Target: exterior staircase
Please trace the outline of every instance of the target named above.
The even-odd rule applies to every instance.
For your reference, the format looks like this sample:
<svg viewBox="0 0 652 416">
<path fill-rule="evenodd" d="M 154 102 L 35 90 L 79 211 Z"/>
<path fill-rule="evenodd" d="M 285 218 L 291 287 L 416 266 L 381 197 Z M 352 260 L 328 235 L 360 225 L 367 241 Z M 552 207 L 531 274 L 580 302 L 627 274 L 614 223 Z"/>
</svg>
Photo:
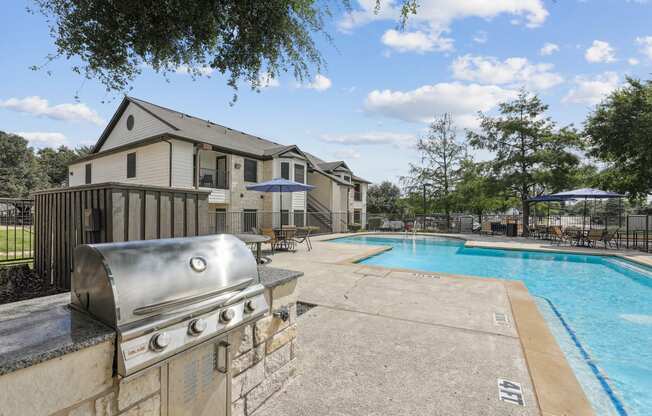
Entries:
<svg viewBox="0 0 652 416">
<path fill-rule="evenodd" d="M 319 223 L 320 228 L 322 232 L 332 232 L 333 228 L 333 223 L 332 214 L 330 210 L 324 205 L 315 198 L 308 194 L 307 203 L 307 210 L 309 218 L 309 221 L 315 221 Z"/>
</svg>

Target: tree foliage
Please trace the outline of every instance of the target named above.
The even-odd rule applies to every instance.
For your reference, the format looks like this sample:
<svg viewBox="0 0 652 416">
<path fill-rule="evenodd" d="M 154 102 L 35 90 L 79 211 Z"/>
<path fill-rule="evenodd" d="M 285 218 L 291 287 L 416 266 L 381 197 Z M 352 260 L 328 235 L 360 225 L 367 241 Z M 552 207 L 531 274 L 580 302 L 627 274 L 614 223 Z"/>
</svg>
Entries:
<svg viewBox="0 0 652 416">
<path fill-rule="evenodd" d="M 607 166 L 600 176 L 603 185 L 610 189 L 628 194 L 632 197 L 643 197 L 652 193 L 652 81 L 641 81 L 628 78 L 625 86 L 612 92 L 586 119 L 584 131 L 584 137 L 589 147 L 589 154 L 605 162 Z"/>
<path fill-rule="evenodd" d="M 38 162 L 42 172 L 46 175 L 49 187 L 58 187 L 67 185 L 68 181 L 68 165 L 75 160 L 86 155 L 90 152 L 88 147 L 80 147 L 74 150 L 62 145 L 58 149 L 46 148 L 39 149 L 37 153 Z"/>
<path fill-rule="evenodd" d="M 207 69 L 216 70 L 226 77 L 230 86 L 237 90 L 237 80 L 243 80 L 258 89 L 266 76 L 274 78 L 281 72 L 291 71 L 300 82 L 308 77 L 313 66 L 318 70 L 325 64 L 313 38 L 314 34 L 321 33 L 330 38 L 325 31 L 325 20 L 330 16 L 329 2 L 310 0 L 270 0 L 266 1 L 210 0 L 193 1 L 175 0 L 96 0 L 92 1 L 70 0 L 33 0 L 37 9 L 47 17 L 57 51 L 52 57 L 78 58 L 83 62 L 72 69 L 90 78 L 97 78 L 110 90 L 125 90 L 145 65 L 164 73 L 183 68 L 195 76 L 205 74 Z M 417 0 L 404 0 L 400 8 L 403 24 L 409 14 L 415 14 L 417 7 Z M 380 0 L 376 1 L 376 12 L 380 7 Z M 348 7 L 350 1 L 344 0 L 343 4 Z"/>
<path fill-rule="evenodd" d="M 455 209 L 460 212 L 472 213 L 481 216 L 487 213 L 501 211 L 511 206 L 513 202 L 509 195 L 505 194 L 504 189 L 496 178 L 491 175 L 491 166 L 487 163 L 476 163 L 470 159 L 465 159 L 461 165 L 461 175 L 453 195 Z"/>
<path fill-rule="evenodd" d="M 17 198 L 27 198 L 31 192 L 42 189 L 63 186 L 67 185 L 68 173 L 68 164 L 90 152 L 90 148 L 83 146 L 72 150 L 63 145 L 56 149 L 48 148 L 42 148 L 35 152 L 33 148 L 29 147 L 26 139 L 18 135 L 0 131 L 0 197 Z"/>
<path fill-rule="evenodd" d="M 452 202 L 451 194 L 460 178 L 462 163 L 466 157 L 466 148 L 464 144 L 457 141 L 457 132 L 451 114 L 447 113 L 431 122 L 427 135 L 417 141 L 417 149 L 420 155 L 421 164 L 410 164 L 408 175 L 401 179 L 409 193 L 414 193 L 424 187 L 428 188 L 430 194 L 438 203 L 442 207 L 449 227 L 450 223 L 450 216 L 453 200 Z"/>
<path fill-rule="evenodd" d="M 544 116 L 548 108 L 536 95 L 531 95 L 522 89 L 516 100 L 499 104 L 499 116 L 493 117 L 480 113 L 480 132 L 469 131 L 467 135 L 470 143 L 475 149 L 485 149 L 495 154 L 491 164 L 492 172 L 499 178 L 506 190 L 521 200 L 524 229 L 524 234 L 528 234 L 529 207 L 528 198 L 546 191 L 555 191 L 565 189 L 568 183 L 568 177 L 573 174 L 580 161 L 578 155 L 571 151 L 580 145 L 578 136 L 573 129 L 567 127 L 559 129 L 551 119 Z"/>
<path fill-rule="evenodd" d="M 373 184 L 368 187 L 367 194 L 367 212 L 372 213 L 386 213 L 395 214 L 401 212 L 401 192 L 399 187 L 389 181 L 385 181 L 377 185 Z"/>
<path fill-rule="evenodd" d="M 28 146 L 28 141 L 17 135 L 0 131 L 0 197 L 21 198 L 27 197 L 31 191 L 42 188 L 47 186 L 47 178 L 41 169 L 37 159 L 34 154 L 33 149 Z"/>
</svg>

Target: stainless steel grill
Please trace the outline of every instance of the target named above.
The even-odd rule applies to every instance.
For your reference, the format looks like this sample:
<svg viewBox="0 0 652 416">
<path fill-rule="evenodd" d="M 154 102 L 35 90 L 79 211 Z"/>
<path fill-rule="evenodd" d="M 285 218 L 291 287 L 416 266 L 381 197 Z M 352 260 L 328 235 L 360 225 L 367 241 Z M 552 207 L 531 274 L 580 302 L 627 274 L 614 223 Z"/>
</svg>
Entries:
<svg viewBox="0 0 652 416">
<path fill-rule="evenodd" d="M 256 262 L 251 252 L 241 240 L 229 235 L 210 236 L 90 245 L 82 245 L 75 249 L 75 267 L 72 280 L 71 303 L 74 308 L 82 310 L 115 329 L 117 333 L 117 373 L 124 378 L 151 366 L 170 360 L 183 351 L 202 349 L 201 343 L 213 343 L 215 348 L 207 347 L 215 353 L 215 368 L 228 372 L 228 343 L 215 341 L 230 330 L 263 316 L 270 309 L 259 277 Z M 223 350 L 226 357 L 217 356 Z"/>
</svg>

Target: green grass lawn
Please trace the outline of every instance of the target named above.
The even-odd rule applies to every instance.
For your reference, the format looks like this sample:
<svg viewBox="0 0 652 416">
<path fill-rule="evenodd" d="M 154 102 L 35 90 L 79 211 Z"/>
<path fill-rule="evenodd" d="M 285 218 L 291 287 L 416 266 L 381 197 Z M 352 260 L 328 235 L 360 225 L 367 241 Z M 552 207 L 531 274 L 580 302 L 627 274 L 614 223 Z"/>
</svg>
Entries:
<svg viewBox="0 0 652 416">
<path fill-rule="evenodd" d="M 18 227 L 14 230 L 12 226 L 10 229 L 0 226 L 0 261 L 5 260 L 15 259 L 23 257 L 23 252 L 25 257 L 30 257 L 33 244 L 33 234 L 31 230 Z"/>
</svg>

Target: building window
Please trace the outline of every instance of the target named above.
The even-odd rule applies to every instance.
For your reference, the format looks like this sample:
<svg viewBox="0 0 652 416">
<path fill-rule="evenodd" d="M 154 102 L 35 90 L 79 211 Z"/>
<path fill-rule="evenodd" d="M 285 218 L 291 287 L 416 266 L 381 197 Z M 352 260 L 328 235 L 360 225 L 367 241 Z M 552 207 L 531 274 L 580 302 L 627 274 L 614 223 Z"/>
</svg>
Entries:
<svg viewBox="0 0 652 416">
<path fill-rule="evenodd" d="M 290 179 L 290 166 L 289 162 L 281 162 L 281 178 L 288 180 Z"/>
<path fill-rule="evenodd" d="M 133 129 L 135 120 L 133 115 L 129 115 L 126 122 L 126 126 L 129 131 L 130 131 Z"/>
<path fill-rule="evenodd" d="M 197 163 L 197 159 L 198 155 L 196 154 L 197 153 L 193 154 L 193 187 L 197 187 L 198 168 Z"/>
<path fill-rule="evenodd" d="M 136 154 L 135 152 L 133 153 L 128 153 L 127 156 L 127 178 L 135 178 L 136 176 Z"/>
<path fill-rule="evenodd" d="M 353 219 L 353 223 L 356 224 L 361 224 L 361 210 L 359 209 L 355 209 L 354 212 Z"/>
<path fill-rule="evenodd" d="M 248 159 L 244 159 L 244 181 L 249 182 L 257 182 L 257 162 L 256 160 Z"/>
<path fill-rule="evenodd" d="M 85 184 L 91 184 L 92 180 L 91 163 L 89 163 L 85 165 Z"/>
<path fill-rule="evenodd" d="M 351 180 L 350 176 L 345 176 L 347 175 L 343 176 L 344 181 L 346 182 L 350 182 Z"/>
<path fill-rule="evenodd" d="M 305 183 L 305 168 L 304 166 L 299 164 L 295 164 L 294 167 L 294 181 L 300 183 Z"/>
<path fill-rule="evenodd" d="M 257 214 L 257 210 L 253 209 L 243 209 L 243 225 L 242 232 L 251 232 L 253 229 L 258 227 Z"/>
<path fill-rule="evenodd" d="M 281 210 L 281 223 L 283 226 L 290 225 L 289 220 L 289 210 Z"/>
<path fill-rule="evenodd" d="M 362 198 L 361 187 L 360 183 L 355 183 L 354 186 L 354 201 L 362 201 Z"/>
<path fill-rule="evenodd" d="M 304 227 L 305 225 L 305 211 L 294 211 L 294 225 L 297 227 Z"/>
</svg>

